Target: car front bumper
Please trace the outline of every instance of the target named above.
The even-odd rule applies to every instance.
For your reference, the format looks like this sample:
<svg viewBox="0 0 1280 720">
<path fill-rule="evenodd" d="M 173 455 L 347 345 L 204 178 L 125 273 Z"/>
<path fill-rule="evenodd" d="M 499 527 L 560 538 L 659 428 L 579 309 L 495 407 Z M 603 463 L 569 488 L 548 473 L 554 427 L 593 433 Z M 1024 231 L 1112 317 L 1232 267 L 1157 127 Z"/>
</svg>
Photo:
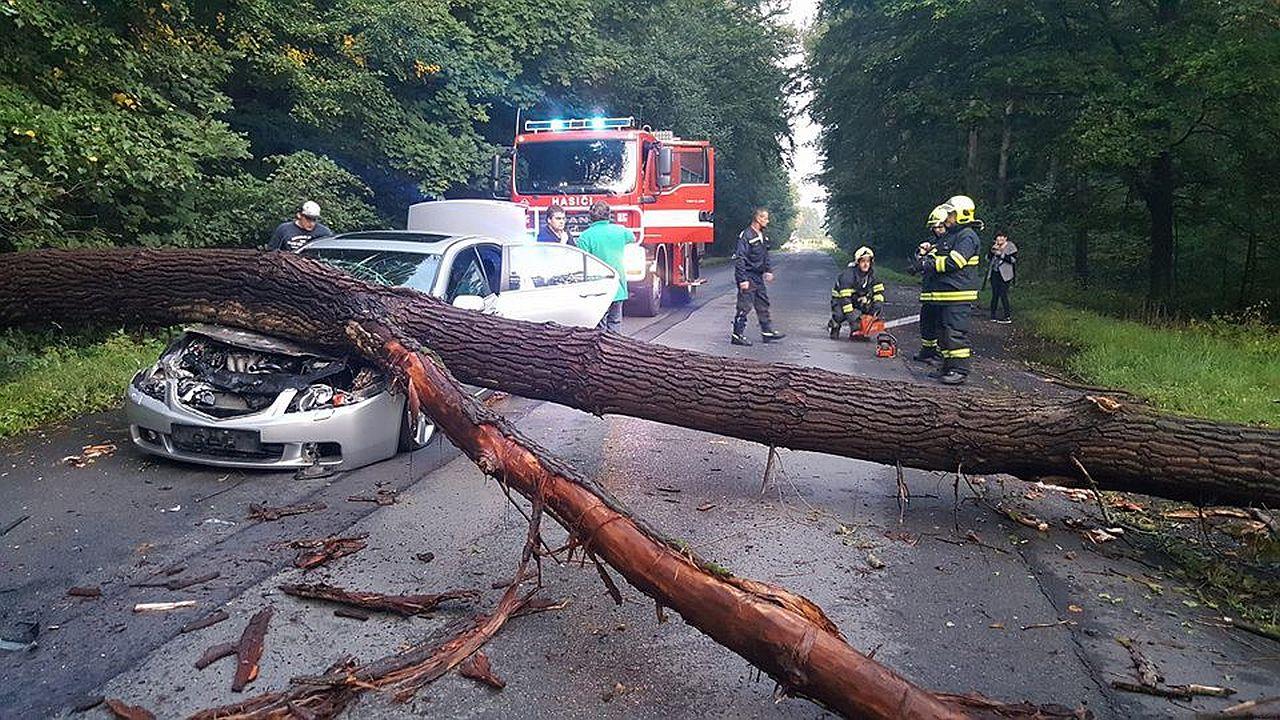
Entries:
<svg viewBox="0 0 1280 720">
<path fill-rule="evenodd" d="M 143 393 L 131 382 L 126 395 L 126 411 L 133 443 L 145 452 L 184 461 L 224 467 L 285 470 L 306 467 L 318 463 L 347 470 L 394 456 L 397 451 L 405 400 L 404 395 L 384 392 L 354 405 L 301 412 L 286 412 L 296 391 L 285 391 L 268 407 L 258 412 L 230 418 L 215 418 L 188 408 L 177 401 L 173 382 L 167 383 L 167 401 L 161 401 Z M 259 432 L 262 450 L 250 456 L 180 447 L 174 441 L 173 428 L 175 424 L 220 430 L 246 430 Z"/>
</svg>

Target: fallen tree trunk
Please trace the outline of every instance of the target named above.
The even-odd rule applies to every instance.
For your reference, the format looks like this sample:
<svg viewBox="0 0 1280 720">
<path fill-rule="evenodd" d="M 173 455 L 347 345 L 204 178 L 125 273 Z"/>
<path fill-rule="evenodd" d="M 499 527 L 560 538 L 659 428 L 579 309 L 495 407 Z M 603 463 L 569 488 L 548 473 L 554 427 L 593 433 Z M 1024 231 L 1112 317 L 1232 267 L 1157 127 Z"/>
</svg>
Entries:
<svg viewBox="0 0 1280 720">
<path fill-rule="evenodd" d="M 922 689 L 848 645 L 833 624 L 815 604 L 782 588 L 732 575 L 722 568 L 700 560 L 686 547 L 667 539 L 632 516 L 610 494 L 522 436 L 504 420 L 463 391 L 440 363 L 430 357 L 406 350 L 401 341 L 412 343 L 374 303 L 360 306 L 358 296 L 351 297 L 358 303 L 335 316 L 321 312 L 322 302 L 310 312 L 285 313 L 278 307 L 237 304 L 237 325 L 297 338 L 303 326 L 313 331 L 301 337 L 334 338 L 334 329 L 322 321 L 336 322 L 346 340 L 329 345 L 354 347 L 393 371 L 407 391 L 411 416 L 427 410 L 443 432 L 485 472 L 529 499 L 534 508 L 529 541 L 516 576 L 486 631 L 455 638 L 456 652 L 430 651 L 421 663 L 405 664 L 403 656 L 386 660 L 396 667 L 390 675 L 366 668 L 381 683 L 402 685 L 407 694 L 475 652 L 506 616 L 535 541 L 538 516 L 544 509 L 570 532 L 571 542 L 591 558 L 601 557 L 636 587 L 723 645 L 735 651 L 774 678 L 783 693 L 807 697 L 848 717 L 891 718 L 1043 717 L 1070 716 L 1073 712 L 1057 708 L 1001 704 L 981 697 L 940 694 Z M 240 643 L 242 651 L 253 634 L 257 652 L 240 658 L 234 690 L 255 677 L 269 608 L 255 616 Z M 281 701 L 290 712 L 289 698 L 274 693 L 237 706 L 235 713 L 279 716 Z M 340 708 L 352 687 L 351 670 L 329 680 L 339 698 L 325 697 Z M 283 265 L 303 271 L 298 278 L 343 280 L 293 259 Z M 176 313 L 207 312 L 163 304 Z M 343 305 L 347 297 L 336 295 L 327 307 Z M 308 299 L 305 287 L 292 295 Z M 226 708 L 219 708 L 211 716 L 224 717 Z"/>
<path fill-rule="evenodd" d="M 463 311 L 409 290 L 374 287 L 293 254 L 222 250 L 180 251 L 104 250 L 100 251 L 42 251 L 7 255 L 0 271 L 0 324 L 33 326 L 76 321 L 168 324 L 199 321 L 243 327 L 336 348 L 346 345 L 339 329 L 347 319 L 386 319 L 437 354 L 461 381 L 602 414 L 627 415 L 799 450 L 807 450 L 929 470 L 1004 473 L 1027 479 L 1053 476 L 1086 482 L 1085 472 L 1101 489 L 1122 490 L 1205 503 L 1280 505 L 1280 431 L 1171 416 L 1103 396 L 1056 402 L 988 391 L 946 389 L 843 375 L 818 369 L 744 361 L 649 344 L 597 331 L 524 323 Z M 850 433 L 850 427 L 877 428 L 876 432 Z"/>
</svg>

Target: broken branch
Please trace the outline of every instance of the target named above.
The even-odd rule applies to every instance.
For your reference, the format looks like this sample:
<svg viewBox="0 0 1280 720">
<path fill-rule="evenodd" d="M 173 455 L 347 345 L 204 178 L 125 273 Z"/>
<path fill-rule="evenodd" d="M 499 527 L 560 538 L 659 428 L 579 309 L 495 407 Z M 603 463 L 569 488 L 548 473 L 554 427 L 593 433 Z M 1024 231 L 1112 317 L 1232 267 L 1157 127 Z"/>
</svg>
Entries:
<svg viewBox="0 0 1280 720">
<path fill-rule="evenodd" d="M 285 584 L 277 587 L 290 596 L 336 603 L 369 610 L 391 612 L 403 616 L 424 615 L 428 614 L 443 602 L 455 600 L 470 600 L 478 597 L 480 593 L 475 590 L 452 590 L 437 594 L 399 595 L 388 595 L 372 592 L 364 592 L 352 591 L 326 584 Z"/>
</svg>

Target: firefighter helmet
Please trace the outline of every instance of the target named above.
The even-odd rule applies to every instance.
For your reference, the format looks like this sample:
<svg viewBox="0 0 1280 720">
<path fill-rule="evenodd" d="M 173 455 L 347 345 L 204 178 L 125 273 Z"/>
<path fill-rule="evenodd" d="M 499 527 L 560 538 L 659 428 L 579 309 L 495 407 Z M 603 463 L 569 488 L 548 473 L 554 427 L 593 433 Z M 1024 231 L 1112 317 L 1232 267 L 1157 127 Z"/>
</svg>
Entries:
<svg viewBox="0 0 1280 720">
<path fill-rule="evenodd" d="M 970 197 L 962 195 L 958 195 L 948 199 L 947 204 L 953 207 L 957 215 L 956 222 L 961 225 L 965 225 L 973 223 L 975 219 L 976 206 L 974 202 Z"/>
<path fill-rule="evenodd" d="M 926 226 L 930 228 L 938 227 L 942 225 L 950 213 L 955 212 L 955 209 L 950 205 L 946 203 L 935 207 L 928 217 Z"/>
<path fill-rule="evenodd" d="M 872 249 L 867 246 L 860 246 L 855 252 L 853 257 L 855 262 L 860 261 L 864 256 L 873 261 L 874 261 L 874 253 Z"/>
</svg>

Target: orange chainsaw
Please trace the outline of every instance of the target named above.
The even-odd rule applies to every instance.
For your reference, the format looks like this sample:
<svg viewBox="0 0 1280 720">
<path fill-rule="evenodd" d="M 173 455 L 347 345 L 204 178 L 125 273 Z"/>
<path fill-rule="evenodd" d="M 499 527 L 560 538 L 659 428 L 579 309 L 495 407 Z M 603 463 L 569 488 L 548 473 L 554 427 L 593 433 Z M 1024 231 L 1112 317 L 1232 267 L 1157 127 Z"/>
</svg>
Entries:
<svg viewBox="0 0 1280 720">
<path fill-rule="evenodd" d="M 872 338 L 885 331 L 885 325 L 884 321 L 877 317 L 865 314 L 860 316 L 857 328 L 853 329 L 850 334 L 850 340 L 865 341 L 870 341 Z"/>
<path fill-rule="evenodd" d="M 897 345 L 895 336 L 888 332 L 882 330 L 877 336 L 876 340 L 877 344 L 876 356 L 879 358 L 894 358 L 897 354 Z M 882 328 L 884 323 L 881 323 Z"/>
</svg>

